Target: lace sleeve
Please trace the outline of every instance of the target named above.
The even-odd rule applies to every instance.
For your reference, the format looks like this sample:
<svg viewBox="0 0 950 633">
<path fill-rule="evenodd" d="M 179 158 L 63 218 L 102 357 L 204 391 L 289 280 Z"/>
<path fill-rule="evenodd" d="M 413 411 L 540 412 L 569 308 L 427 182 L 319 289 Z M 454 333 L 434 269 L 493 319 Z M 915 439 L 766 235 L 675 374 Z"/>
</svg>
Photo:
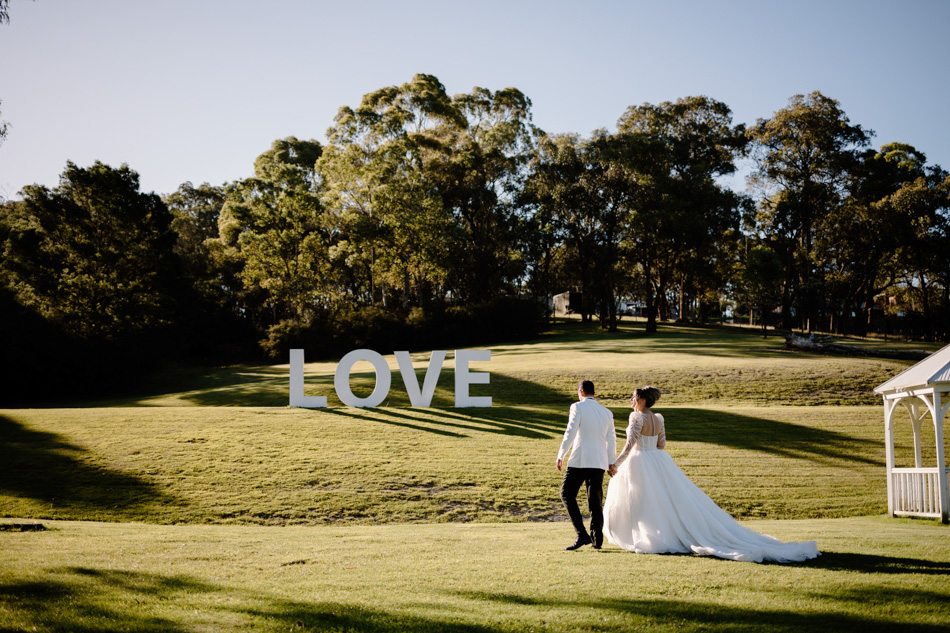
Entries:
<svg viewBox="0 0 950 633">
<path fill-rule="evenodd" d="M 664 417 L 660 414 L 654 414 L 660 424 L 660 428 L 658 434 L 657 444 L 657 448 L 661 449 L 665 447 L 666 441 L 665 426 L 665 422 Z"/>
<path fill-rule="evenodd" d="M 627 439 L 624 448 L 613 465 L 619 466 L 626 458 L 631 450 L 640 440 L 640 435 L 643 425 L 643 415 L 636 412 L 631 412 L 629 419 L 629 423 L 626 430 Z"/>
</svg>

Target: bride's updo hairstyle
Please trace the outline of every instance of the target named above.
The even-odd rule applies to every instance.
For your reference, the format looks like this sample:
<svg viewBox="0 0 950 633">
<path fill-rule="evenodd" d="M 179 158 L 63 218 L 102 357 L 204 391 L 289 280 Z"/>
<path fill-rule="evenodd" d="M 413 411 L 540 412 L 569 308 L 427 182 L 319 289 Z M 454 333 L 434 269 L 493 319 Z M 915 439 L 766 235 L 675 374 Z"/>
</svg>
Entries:
<svg viewBox="0 0 950 633">
<path fill-rule="evenodd" d="M 636 388 L 635 393 L 637 399 L 644 400 L 647 408 L 651 408 L 660 397 L 660 390 L 652 386 L 648 386 L 643 388 Z"/>
</svg>

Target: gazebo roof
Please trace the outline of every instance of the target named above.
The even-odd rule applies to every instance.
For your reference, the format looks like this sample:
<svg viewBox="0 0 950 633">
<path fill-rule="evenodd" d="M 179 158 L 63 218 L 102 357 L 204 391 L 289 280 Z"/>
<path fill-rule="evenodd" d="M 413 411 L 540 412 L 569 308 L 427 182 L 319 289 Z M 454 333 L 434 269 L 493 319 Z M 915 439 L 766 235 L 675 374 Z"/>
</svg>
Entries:
<svg viewBox="0 0 950 633">
<path fill-rule="evenodd" d="M 930 388 L 942 385 L 950 387 L 950 344 L 932 354 L 874 389 L 875 393 L 882 395 L 910 390 Z"/>
</svg>

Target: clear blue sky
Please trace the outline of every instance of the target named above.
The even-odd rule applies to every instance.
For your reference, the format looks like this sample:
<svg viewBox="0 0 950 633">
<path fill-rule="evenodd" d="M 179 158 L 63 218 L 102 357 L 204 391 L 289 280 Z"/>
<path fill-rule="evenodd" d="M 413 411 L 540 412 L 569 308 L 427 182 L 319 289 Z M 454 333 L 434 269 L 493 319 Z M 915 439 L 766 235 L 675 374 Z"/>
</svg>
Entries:
<svg viewBox="0 0 950 633">
<path fill-rule="evenodd" d="M 171 192 L 184 182 L 219 184 L 251 175 L 254 159 L 276 139 L 292 135 L 322 141 L 340 105 L 356 105 L 364 93 L 407 81 L 419 71 L 436 75 L 453 95 L 476 87 L 519 87 L 533 102 L 534 123 L 551 133 L 612 129 L 627 106 L 704 94 L 730 105 L 736 122 L 751 123 L 784 107 L 791 96 L 818 90 L 839 101 L 852 122 L 877 131 L 874 146 L 896 141 L 913 144 L 933 162 L 950 169 L 950 128 L 947 117 L 950 88 L 950 0 L 681 0 L 574 2 L 502 0 L 468 2 L 403 0 L 396 2 L 274 0 L 253 2 L 241 0 L 10 0 L 10 24 L 0 27 L 0 112 L 12 128 L 0 151 L 0 197 L 13 197 L 26 184 L 56 185 L 68 159 L 84 167 L 98 160 L 116 166 L 125 163 L 140 173 L 144 191 Z"/>
</svg>

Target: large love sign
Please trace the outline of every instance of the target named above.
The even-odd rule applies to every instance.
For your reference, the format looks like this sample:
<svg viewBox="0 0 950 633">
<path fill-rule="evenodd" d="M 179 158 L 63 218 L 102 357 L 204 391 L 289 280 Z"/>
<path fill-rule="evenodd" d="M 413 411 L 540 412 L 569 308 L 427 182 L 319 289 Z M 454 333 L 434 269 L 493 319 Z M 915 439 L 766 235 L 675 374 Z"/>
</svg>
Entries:
<svg viewBox="0 0 950 633">
<path fill-rule="evenodd" d="M 367 349 L 357 349 L 346 354 L 337 365 L 334 378 L 334 387 L 337 395 L 344 405 L 352 407 L 377 407 L 387 398 L 391 385 L 391 373 L 387 361 L 377 352 Z M 469 396 L 469 386 L 473 384 L 489 384 L 490 374 L 486 372 L 471 372 L 468 363 L 475 361 L 491 361 L 491 350 L 455 350 L 455 408 L 492 407 L 491 396 Z M 432 351 L 421 389 L 415 374 L 409 353 L 405 351 L 394 352 L 405 387 L 412 407 L 428 407 L 431 403 L 446 354 L 444 350 Z M 291 407 L 314 408 L 326 408 L 327 400 L 325 396 L 304 396 L 304 349 L 291 349 L 290 354 L 290 384 L 289 403 Z M 360 398 L 354 395 L 350 387 L 350 377 L 354 364 L 360 361 L 367 361 L 373 365 L 376 377 L 376 382 L 373 392 L 367 398 Z"/>
</svg>

